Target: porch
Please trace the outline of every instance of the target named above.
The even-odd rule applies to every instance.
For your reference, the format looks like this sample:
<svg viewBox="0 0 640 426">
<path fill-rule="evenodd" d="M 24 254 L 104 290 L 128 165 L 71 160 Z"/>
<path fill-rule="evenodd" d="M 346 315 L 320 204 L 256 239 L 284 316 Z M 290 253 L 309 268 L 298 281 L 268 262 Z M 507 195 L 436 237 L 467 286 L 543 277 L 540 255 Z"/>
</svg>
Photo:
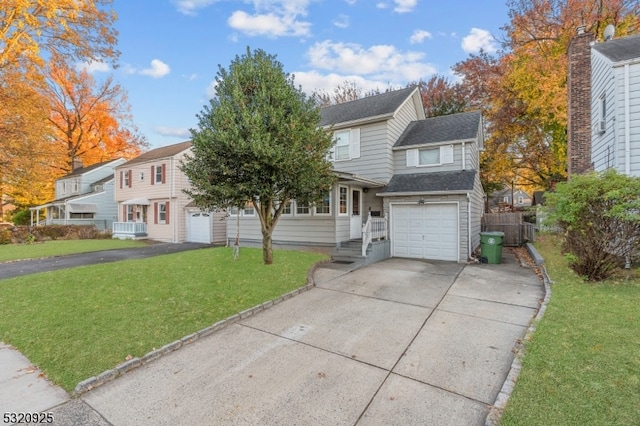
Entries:
<svg viewBox="0 0 640 426">
<path fill-rule="evenodd" d="M 131 239 L 144 238 L 148 236 L 147 231 L 147 224 L 144 222 L 113 222 L 112 227 L 112 234 L 113 238 L 124 239 Z"/>
<path fill-rule="evenodd" d="M 386 217 L 374 217 L 369 214 L 366 222 L 362 227 L 362 238 L 354 239 L 339 243 L 332 255 L 333 261 L 346 262 L 358 262 L 368 264 L 376 262 L 390 257 L 390 242 L 388 238 L 388 225 Z"/>
<path fill-rule="evenodd" d="M 105 219 L 58 219 L 48 218 L 41 220 L 32 222 L 31 226 L 63 225 L 90 225 L 95 226 L 98 230 L 102 231 L 106 231 L 111 229 L 113 222 Z"/>
</svg>

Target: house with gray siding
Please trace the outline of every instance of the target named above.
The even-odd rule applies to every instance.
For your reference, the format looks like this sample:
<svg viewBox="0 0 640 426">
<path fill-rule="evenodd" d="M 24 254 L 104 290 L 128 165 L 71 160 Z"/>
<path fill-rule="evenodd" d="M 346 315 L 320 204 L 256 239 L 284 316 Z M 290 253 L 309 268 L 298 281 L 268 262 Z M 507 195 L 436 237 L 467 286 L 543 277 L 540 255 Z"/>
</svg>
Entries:
<svg viewBox="0 0 640 426">
<path fill-rule="evenodd" d="M 323 245 L 336 248 L 336 257 L 355 246 L 365 259 L 378 259 L 390 256 L 466 262 L 478 246 L 484 195 L 479 178 L 479 153 L 483 148 L 483 130 L 481 113 L 473 112 L 426 119 L 418 87 L 402 89 L 322 108 L 320 125 L 334 136 L 335 144 L 329 155 L 339 181 L 323 199 L 313 205 L 300 205 L 293 199 L 273 232 L 273 244 Z M 232 211 L 226 226 L 229 238 L 236 235 L 238 223 L 241 242 L 258 243 L 262 239 L 259 220 L 252 207 L 248 204 L 244 210 Z"/>
<path fill-rule="evenodd" d="M 95 225 L 98 229 L 105 230 L 111 229 L 112 224 L 117 218 L 117 205 L 114 200 L 114 169 L 127 160 L 121 158 L 83 167 L 78 161 L 74 162 L 74 170 L 70 173 L 55 180 L 55 199 L 43 205 L 31 207 L 31 225 Z M 40 216 L 44 209 L 44 215 Z"/>
<path fill-rule="evenodd" d="M 617 38 L 613 37 L 604 41 L 596 41 L 594 35 L 579 27 L 578 33 L 572 41 L 569 52 L 569 106 L 568 110 L 569 124 L 568 142 L 569 148 L 569 175 L 590 170 L 601 171 L 611 168 L 631 176 L 640 176 L 640 35 L 636 35 Z"/>
</svg>

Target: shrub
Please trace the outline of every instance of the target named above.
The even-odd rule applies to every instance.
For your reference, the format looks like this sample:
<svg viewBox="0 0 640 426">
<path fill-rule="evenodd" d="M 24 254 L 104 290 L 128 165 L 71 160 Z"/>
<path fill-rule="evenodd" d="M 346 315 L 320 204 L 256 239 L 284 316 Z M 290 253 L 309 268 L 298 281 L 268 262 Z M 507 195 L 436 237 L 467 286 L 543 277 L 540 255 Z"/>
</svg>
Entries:
<svg viewBox="0 0 640 426">
<path fill-rule="evenodd" d="M 14 224 L 15 225 L 30 225 L 31 218 L 31 214 L 29 210 L 27 209 L 25 210 L 19 210 L 12 212 L 11 220 Z"/>
<path fill-rule="evenodd" d="M 640 252 L 640 178 L 625 176 L 611 169 L 604 172 L 573 176 L 570 181 L 558 184 L 554 193 L 547 193 L 546 200 L 549 211 L 548 221 L 559 226 L 564 233 L 563 250 L 567 253 L 570 267 L 577 273 L 590 281 L 600 281 L 612 275 L 627 262 L 637 257 Z"/>
<path fill-rule="evenodd" d="M 13 243 L 12 242 L 12 232 L 10 228 L 6 227 L 2 227 L 1 229 L 0 227 L 0 245 L 4 245 Z"/>
</svg>

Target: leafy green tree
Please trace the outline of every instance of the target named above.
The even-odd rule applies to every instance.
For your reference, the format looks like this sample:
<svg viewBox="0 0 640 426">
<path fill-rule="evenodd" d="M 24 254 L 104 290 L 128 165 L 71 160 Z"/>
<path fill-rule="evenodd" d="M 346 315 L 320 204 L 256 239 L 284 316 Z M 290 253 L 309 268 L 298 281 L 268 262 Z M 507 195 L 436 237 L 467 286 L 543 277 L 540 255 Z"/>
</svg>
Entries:
<svg viewBox="0 0 640 426">
<path fill-rule="evenodd" d="M 549 221 L 560 226 L 564 233 L 563 249 L 567 252 L 570 267 L 580 275 L 591 281 L 600 281 L 610 276 L 619 268 L 640 255 L 640 178 L 623 175 L 610 168 L 604 172 L 573 176 L 570 181 L 557 184 L 556 191 L 546 194 L 546 202 L 550 209 Z"/>
<path fill-rule="evenodd" d="M 198 206 L 205 208 L 219 208 L 242 207 L 248 202 L 253 204 L 260 220 L 263 239 L 263 260 L 265 264 L 273 264 L 272 234 L 285 207 L 293 198 L 302 203 L 314 203 L 329 191 L 335 180 L 331 163 L 326 159 L 333 142 L 331 135 L 319 127 L 320 115 L 319 108 L 314 99 L 306 96 L 301 89 L 295 87 L 293 77 L 283 71 L 283 66 L 275 57 L 259 49 L 252 52 L 248 47 L 245 55 L 236 57 L 227 70 L 220 65 L 216 78 L 216 95 L 198 116 L 198 129 L 192 130 L 193 150 L 181 167 L 191 182 L 193 188 L 187 192 Z"/>
</svg>

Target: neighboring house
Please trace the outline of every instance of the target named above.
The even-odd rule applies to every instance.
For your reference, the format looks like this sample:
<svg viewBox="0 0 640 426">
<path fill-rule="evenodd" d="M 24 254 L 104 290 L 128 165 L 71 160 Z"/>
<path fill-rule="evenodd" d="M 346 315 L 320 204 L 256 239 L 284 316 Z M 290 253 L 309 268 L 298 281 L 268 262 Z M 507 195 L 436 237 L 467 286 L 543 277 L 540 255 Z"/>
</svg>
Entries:
<svg viewBox="0 0 640 426">
<path fill-rule="evenodd" d="M 493 210 L 498 210 L 506 208 L 520 208 L 532 206 L 533 200 L 531 196 L 523 190 L 517 189 L 513 189 L 509 187 L 493 193 L 489 196 L 489 207 Z"/>
<path fill-rule="evenodd" d="M 58 224 L 67 225 L 75 224 L 82 225 L 95 225 L 98 229 L 105 230 L 111 229 L 112 224 L 117 218 L 117 208 L 114 198 L 114 169 L 127 160 L 120 158 L 84 167 L 78 162 L 74 162 L 74 169 L 71 173 L 60 178 L 55 181 L 55 200 L 40 206 L 31 207 L 31 224 L 46 225 Z M 40 211 L 45 210 L 44 218 L 40 218 Z"/>
<path fill-rule="evenodd" d="M 482 117 L 478 111 L 426 119 L 418 87 L 403 89 L 323 108 L 321 112 L 321 126 L 334 134 L 336 143 L 330 157 L 339 181 L 324 198 L 314 205 L 301 205 L 293 201 L 281 218 L 273 234 L 274 243 L 306 244 L 344 247 L 354 240 L 366 248 L 377 227 L 377 237 L 383 238 L 383 257 L 392 256 L 465 262 L 478 246 L 484 197 L 479 176 L 479 151 L 483 149 Z M 236 218 L 240 223 L 240 239 L 247 242 L 261 242 L 260 223 L 252 207 L 248 206 L 238 214 L 232 210 L 226 233 L 231 237 L 236 235 Z"/>
<path fill-rule="evenodd" d="M 188 180 L 179 167 L 185 156 L 191 149 L 191 142 L 188 141 L 151 150 L 117 167 L 115 171 L 116 184 L 115 197 L 118 208 L 118 221 L 113 224 L 113 236 L 117 238 L 144 238 L 173 243 L 183 242 L 222 243 L 226 242 L 226 213 L 203 211 L 193 205 L 192 200 L 183 190 L 188 188 Z"/>
<path fill-rule="evenodd" d="M 593 34 L 584 31 L 584 27 L 580 27 L 569 48 L 569 61 L 568 84 L 569 93 L 568 118 L 568 171 L 569 177 L 573 174 L 593 170 L 600 171 L 611 168 L 627 175 L 640 176 L 640 35 L 609 39 L 603 42 L 595 42 Z"/>
</svg>

